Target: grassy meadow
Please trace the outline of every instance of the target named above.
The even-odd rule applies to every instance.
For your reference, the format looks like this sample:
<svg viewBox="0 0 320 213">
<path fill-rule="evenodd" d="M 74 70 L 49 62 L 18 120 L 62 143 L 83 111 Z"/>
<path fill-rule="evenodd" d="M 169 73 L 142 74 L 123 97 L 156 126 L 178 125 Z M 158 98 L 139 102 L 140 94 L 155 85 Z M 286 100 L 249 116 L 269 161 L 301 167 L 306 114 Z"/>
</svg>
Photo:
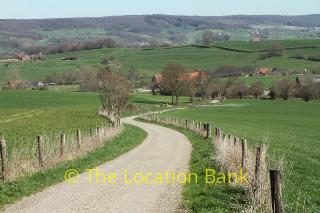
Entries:
<svg viewBox="0 0 320 213">
<path fill-rule="evenodd" d="M 139 104 L 171 104 L 171 96 L 152 95 L 151 93 L 139 93 L 141 94 L 136 94 L 131 97 L 129 101 L 129 102 Z M 185 103 L 189 103 L 189 98 L 183 96 L 179 98 L 179 103 L 183 104 Z"/>
<path fill-rule="evenodd" d="M 15 146 L 20 146 L 24 147 L 26 144 L 35 143 L 37 135 L 45 135 L 51 138 L 59 136 L 62 133 L 75 133 L 78 128 L 87 133 L 91 127 L 92 128 L 107 122 L 106 119 L 98 115 L 97 111 L 100 106 L 100 101 L 97 93 L 73 92 L 67 92 L 71 89 L 56 87 L 49 91 L 0 91 L 0 136 L 2 136 L 7 140 L 9 148 Z M 154 96 L 148 93 L 146 93 L 132 95 L 128 103 L 133 104 L 165 104 L 171 102 L 171 97 L 167 96 Z M 185 96 L 180 98 L 181 103 L 187 103 L 189 99 Z"/>
<path fill-rule="evenodd" d="M 279 48 L 288 48 L 303 47 L 320 46 L 320 39 L 300 39 L 296 40 L 292 39 L 289 39 L 285 40 L 268 40 L 261 42 L 245 42 L 239 41 L 219 42 L 214 42 L 213 41 L 212 46 L 214 46 L 229 48 L 238 50 L 249 51 L 259 51 L 268 49 L 271 46 L 275 44 L 279 46 Z"/>
<path fill-rule="evenodd" d="M 318 212 L 320 208 L 319 176 L 320 158 L 319 142 L 320 134 L 320 102 L 306 102 L 295 100 L 286 101 L 256 100 L 227 100 L 221 105 L 191 108 L 169 112 L 163 115 L 184 119 L 211 122 L 214 126 L 218 126 L 225 132 L 248 139 L 251 148 L 266 141 L 269 146 L 269 155 L 274 159 L 284 159 L 285 163 L 284 182 L 284 198 L 287 212 Z M 274 41 L 267 41 L 262 43 L 242 42 L 216 42 L 211 45 L 252 52 L 241 52 L 230 50 L 224 50 L 216 47 L 206 48 L 193 47 L 189 46 L 184 47 L 148 49 L 118 48 L 80 51 L 48 55 L 46 59 L 34 62 L 0 62 L 0 87 L 8 80 L 7 76 L 14 70 L 18 71 L 21 79 L 32 80 L 43 80 L 46 76 L 58 73 L 77 71 L 89 67 L 103 67 L 102 61 L 107 58 L 113 57 L 120 63 L 122 72 L 126 74 L 129 69 L 133 67 L 138 70 L 140 75 L 149 78 L 154 74 L 160 72 L 167 63 L 179 63 L 190 69 L 198 69 L 211 70 L 223 65 L 275 67 L 285 70 L 293 70 L 302 72 L 305 68 L 310 69 L 319 66 L 319 62 L 315 62 L 292 58 L 298 54 L 302 53 L 307 56 L 314 56 L 319 54 L 319 48 L 284 50 L 282 56 L 260 60 L 260 52 L 255 52 L 268 48 Z M 46 91 L 0 91 L 0 135 L 6 139 L 9 150 L 13 147 L 27 148 L 29 143 L 36 143 L 36 136 L 41 134 L 50 137 L 55 137 L 63 133 L 75 132 L 77 128 L 88 133 L 90 128 L 106 123 L 106 119 L 99 116 L 96 112 L 100 105 L 98 95 L 94 93 L 77 92 L 80 85 L 70 86 L 52 86 Z M 11 185 L 0 186 L 0 192 L 5 189 L 4 194 L 0 193 L 0 208 L 4 205 L 60 181 L 61 177 L 54 174 L 53 170 L 36 175 L 35 180 L 43 180 L 43 186 L 27 178 L 18 183 L 17 189 L 22 190 L 21 194 L 16 193 L 15 198 L 10 198 L 10 193 L 17 186 Z M 180 130 L 188 136 L 196 149 L 193 154 L 191 169 L 197 171 L 204 166 L 215 166 L 214 162 L 210 161 L 209 144 L 198 146 L 203 140 L 186 131 Z M 200 186 L 191 186 L 184 192 L 187 199 L 187 206 L 197 212 L 205 211 L 209 204 L 203 194 L 212 196 L 213 192 L 206 188 L 199 192 L 193 189 Z M 105 153 L 111 154 L 113 149 L 118 149 L 117 142 L 129 139 L 130 145 L 124 144 L 119 147 L 118 154 L 123 153 L 138 144 L 132 137 L 136 137 L 142 140 L 145 136 L 142 131 L 128 125 L 121 139 L 116 139 L 112 147 Z M 171 102 L 171 96 L 153 96 L 147 93 L 133 95 L 129 100 L 129 104 L 166 104 Z M 276 41 L 285 48 L 320 45 L 320 40 L 291 40 L 289 41 Z M 268 87 L 278 76 L 256 76 L 242 78 L 248 85 L 260 80 Z M 242 192 L 236 190 L 235 198 L 225 197 L 229 204 L 238 199 Z M 180 97 L 180 104 L 185 105 L 190 101 L 187 97 Z M 77 61 L 62 61 L 63 57 L 78 57 Z M 221 200 L 213 198 L 209 200 L 214 207 Z M 108 159 L 101 157 L 105 152 L 98 151 L 100 163 Z M 87 166 L 97 165 L 94 155 Z M 232 211 L 226 206 L 221 204 L 221 211 Z M 50 181 L 47 177 L 53 175 L 57 178 Z M 79 165 L 87 160 L 83 159 L 75 163 Z M 218 195 L 225 196 L 225 188 Z M 67 164 L 62 165 L 60 172 L 66 168 Z M 295 76 L 289 76 L 293 82 Z M 129 112 L 122 115 L 132 115 Z M 200 165 L 196 162 L 206 162 Z M 31 186 L 25 186 L 26 181 Z"/>
<path fill-rule="evenodd" d="M 246 65 L 266 67 L 276 67 L 285 70 L 305 71 L 303 69 L 313 69 L 319 66 L 319 63 L 310 61 L 291 58 L 299 53 L 309 56 L 317 55 L 319 48 L 314 49 L 292 50 L 284 51 L 282 56 L 269 58 L 265 60 L 259 60 L 261 54 L 255 52 L 249 53 L 224 50 L 215 47 L 209 48 L 202 48 L 186 46 L 184 47 L 145 49 L 123 48 L 117 48 L 90 50 L 70 52 L 57 54 L 47 55 L 44 60 L 33 62 L 14 62 L 10 63 L 6 62 L 0 62 L 0 84 L 4 84 L 8 79 L 9 73 L 13 70 L 17 70 L 22 79 L 31 80 L 43 80 L 46 76 L 58 73 L 77 71 L 87 67 L 103 67 L 102 60 L 113 56 L 120 64 L 122 72 L 127 73 L 128 70 L 133 67 L 138 70 L 141 76 L 149 77 L 158 72 L 168 63 L 179 63 L 190 69 L 195 69 L 212 70 L 223 65 L 227 65 L 246 66 Z M 290 40 L 286 41 L 267 41 L 259 43 L 245 42 L 222 42 L 214 43 L 215 46 L 219 46 L 244 50 L 262 50 L 268 48 L 273 43 L 278 43 L 284 47 L 290 47 L 313 46 L 319 45 L 319 40 Z M 65 57 L 78 57 L 77 61 L 66 61 L 60 60 Z"/>
<path fill-rule="evenodd" d="M 225 102 L 221 105 L 206 107 L 201 107 L 169 112 L 162 116 L 171 116 L 183 119 L 196 120 L 210 122 L 215 126 L 220 127 L 224 132 L 239 136 L 248 139 L 249 146 L 253 147 L 264 142 L 269 145 L 269 155 L 274 159 L 284 159 L 285 163 L 284 182 L 284 198 L 286 205 L 287 212 L 316 212 L 320 210 L 319 193 L 318 186 L 320 185 L 319 174 L 320 160 L 319 143 L 320 133 L 319 129 L 320 123 L 320 102 L 314 102 L 307 103 L 300 101 L 272 101 L 250 100 L 231 100 Z"/>
<path fill-rule="evenodd" d="M 13 146 L 25 145 L 26 142 L 35 141 L 37 135 L 42 134 L 49 136 L 57 136 L 63 133 L 75 132 L 77 128 L 85 131 L 89 131 L 89 129 L 106 122 L 105 119 L 97 115 L 97 110 L 99 107 L 99 100 L 97 94 L 89 93 L 59 92 L 39 91 L 0 91 L 0 135 L 4 137 L 7 140 L 9 148 Z"/>
</svg>

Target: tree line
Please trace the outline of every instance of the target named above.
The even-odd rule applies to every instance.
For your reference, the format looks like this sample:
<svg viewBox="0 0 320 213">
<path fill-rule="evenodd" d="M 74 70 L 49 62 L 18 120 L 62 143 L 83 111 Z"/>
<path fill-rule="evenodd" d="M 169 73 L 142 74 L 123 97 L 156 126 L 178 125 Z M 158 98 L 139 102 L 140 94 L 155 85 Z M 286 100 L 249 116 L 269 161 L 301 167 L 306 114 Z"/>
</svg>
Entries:
<svg viewBox="0 0 320 213">
<path fill-rule="evenodd" d="M 155 94 L 157 89 L 161 95 L 170 95 L 172 98 L 172 104 L 178 105 L 180 96 L 189 96 L 191 104 L 195 97 L 200 97 L 202 101 L 208 101 L 213 99 L 217 99 L 221 101 L 225 98 L 231 99 L 253 98 L 274 99 L 281 98 L 286 101 L 290 98 L 301 98 L 307 101 L 320 98 L 320 83 L 315 82 L 311 77 L 306 78 L 303 83 L 303 85 L 300 85 L 291 80 L 286 77 L 283 77 L 273 82 L 271 88 L 266 89 L 264 83 L 260 81 L 256 81 L 252 85 L 248 85 L 242 80 L 236 77 L 227 78 L 220 78 L 209 73 L 199 72 L 188 72 L 186 68 L 178 64 L 167 64 L 163 69 L 158 80 L 160 82 L 153 86 L 153 90 Z"/>
<path fill-rule="evenodd" d="M 68 52 L 86 50 L 96 49 L 107 48 L 113 48 L 117 46 L 117 42 L 111 38 L 108 38 L 104 39 L 96 39 L 85 41 L 73 41 L 63 42 L 58 45 L 50 47 L 49 46 L 33 45 L 28 45 L 18 44 L 22 47 L 18 48 L 20 49 L 27 54 L 37 54 L 41 53 L 50 54 Z"/>
</svg>

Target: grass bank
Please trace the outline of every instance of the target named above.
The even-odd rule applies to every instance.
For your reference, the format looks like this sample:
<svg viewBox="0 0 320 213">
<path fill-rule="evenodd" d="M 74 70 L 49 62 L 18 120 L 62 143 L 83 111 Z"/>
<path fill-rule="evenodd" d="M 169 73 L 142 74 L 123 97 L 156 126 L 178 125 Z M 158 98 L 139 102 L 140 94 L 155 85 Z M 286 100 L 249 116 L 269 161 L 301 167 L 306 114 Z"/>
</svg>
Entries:
<svg viewBox="0 0 320 213">
<path fill-rule="evenodd" d="M 3 209 L 6 205 L 14 203 L 22 198 L 43 190 L 48 187 L 58 183 L 64 181 L 64 173 L 69 169 L 75 169 L 81 173 L 87 169 L 92 168 L 106 162 L 114 159 L 127 152 L 142 143 L 142 142 L 146 137 L 146 132 L 136 127 L 129 125 L 125 125 L 124 131 L 120 135 L 109 141 L 102 147 L 90 152 L 86 155 L 77 159 L 59 164 L 53 168 L 45 171 L 40 172 L 27 176 L 22 177 L 12 182 L 0 183 L 0 209 Z"/>
<path fill-rule="evenodd" d="M 228 100 L 221 105 L 205 107 L 192 108 L 164 113 L 163 116 L 167 116 L 182 119 L 194 120 L 206 122 L 211 122 L 214 126 L 218 126 L 226 133 L 239 136 L 248 140 L 250 146 L 255 146 L 264 142 L 268 143 L 269 148 L 268 152 L 272 160 L 284 158 L 287 163 L 285 168 L 283 198 L 286 204 L 286 211 L 291 212 L 319 212 L 320 206 L 320 192 L 317 187 L 320 183 L 319 177 L 320 173 L 319 169 L 320 163 L 319 146 L 320 130 L 319 132 L 320 120 L 319 101 L 306 103 L 306 102 L 294 100 L 286 101 L 276 100 L 278 101 L 246 100 Z"/>
</svg>

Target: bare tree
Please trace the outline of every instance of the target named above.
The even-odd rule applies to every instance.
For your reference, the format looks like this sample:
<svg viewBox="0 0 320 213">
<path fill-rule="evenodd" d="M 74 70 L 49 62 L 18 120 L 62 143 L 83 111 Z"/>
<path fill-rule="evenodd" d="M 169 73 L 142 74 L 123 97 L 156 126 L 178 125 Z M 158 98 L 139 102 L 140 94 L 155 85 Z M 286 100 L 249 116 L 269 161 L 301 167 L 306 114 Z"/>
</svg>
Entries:
<svg viewBox="0 0 320 213">
<path fill-rule="evenodd" d="M 138 79 L 139 81 L 139 74 L 137 70 L 133 67 L 131 67 L 128 72 L 128 80 L 130 81 L 132 88 L 133 91 L 135 88 L 135 83 Z"/>
<path fill-rule="evenodd" d="M 190 98 L 190 103 L 193 103 L 194 102 L 194 98 L 198 90 L 197 79 L 186 79 L 186 83 L 184 85 L 184 94 Z"/>
<path fill-rule="evenodd" d="M 279 96 L 285 100 L 288 100 L 291 95 L 292 97 L 294 90 L 294 82 L 286 78 L 284 79 L 283 79 L 279 81 L 278 80 Z"/>
<path fill-rule="evenodd" d="M 214 98 L 218 98 L 218 99 L 221 103 L 223 102 L 223 98 L 226 94 L 227 90 L 226 92 L 227 86 L 227 82 L 224 81 L 218 78 L 215 78 L 214 85 L 213 83 L 212 90 L 212 97 Z"/>
<path fill-rule="evenodd" d="M 101 102 L 103 109 L 108 112 L 108 116 L 111 120 L 113 124 L 120 125 L 120 112 L 127 102 L 129 97 L 129 88 L 127 80 L 121 76 L 118 72 L 115 72 L 109 69 L 102 69 L 104 70 L 99 70 L 98 75 L 98 82 Z"/>
<path fill-rule="evenodd" d="M 98 91 L 98 78 L 97 76 L 98 72 L 99 71 L 93 68 L 86 68 L 79 72 L 80 86 L 80 88 L 84 91 L 89 91 L 94 92 Z"/>
<path fill-rule="evenodd" d="M 214 79 L 213 77 L 209 77 L 205 79 L 200 83 L 202 84 L 199 84 L 199 91 L 202 101 L 206 100 L 207 99 L 211 99 L 213 93 L 214 83 Z"/>
<path fill-rule="evenodd" d="M 181 95 L 183 91 L 183 87 L 185 83 L 185 78 L 186 70 L 182 65 L 176 64 L 167 64 L 161 73 L 162 78 L 161 85 L 162 83 L 162 88 L 172 96 L 172 104 L 177 104 L 178 104 L 178 100 Z M 174 102 L 174 96 L 176 99 L 175 103 Z"/>
<path fill-rule="evenodd" d="M 212 41 L 213 41 L 214 33 L 211 31 L 205 31 L 202 35 L 202 44 L 205 46 L 209 46 Z"/>
<path fill-rule="evenodd" d="M 256 99 L 260 96 L 263 95 L 264 90 L 264 86 L 263 82 L 259 81 L 255 82 L 250 88 L 250 92 Z"/>
<path fill-rule="evenodd" d="M 270 93 L 269 94 L 271 98 L 272 99 L 274 100 L 278 98 L 279 94 L 279 90 L 278 83 L 279 82 L 273 81 L 272 86 L 270 90 Z"/>
<path fill-rule="evenodd" d="M 315 99 L 319 98 L 319 88 L 320 84 L 314 83 L 310 77 L 305 80 L 305 84 L 304 86 L 300 86 L 297 90 L 298 92 L 298 96 L 302 98 L 307 102 L 313 99 Z"/>
<path fill-rule="evenodd" d="M 248 86 L 242 81 L 238 79 L 227 89 L 227 93 L 228 97 L 233 98 L 239 97 L 241 99 L 245 96 L 247 95 L 248 91 Z"/>
</svg>

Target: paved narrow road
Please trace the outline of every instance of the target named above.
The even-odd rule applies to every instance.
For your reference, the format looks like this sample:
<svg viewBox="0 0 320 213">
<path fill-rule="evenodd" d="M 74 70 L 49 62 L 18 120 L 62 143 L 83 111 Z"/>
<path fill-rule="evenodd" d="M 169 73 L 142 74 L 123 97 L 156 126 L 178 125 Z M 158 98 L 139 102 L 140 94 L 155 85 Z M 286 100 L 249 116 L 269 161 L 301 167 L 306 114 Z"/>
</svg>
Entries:
<svg viewBox="0 0 320 213">
<path fill-rule="evenodd" d="M 135 212 L 139 213 L 148 212 L 175 212 L 179 210 L 182 186 L 179 184 L 167 184 L 164 178 L 162 183 L 158 183 L 150 184 L 146 183 L 138 184 L 130 184 L 124 183 L 124 174 L 126 169 L 128 172 L 128 181 L 132 181 L 134 174 L 140 172 L 145 174 L 150 173 L 160 173 L 164 176 L 165 172 L 170 172 L 174 170 L 176 174 L 179 172 L 187 172 L 191 153 L 191 145 L 187 138 L 182 134 L 173 130 L 155 125 L 134 121 L 133 117 L 124 119 L 124 122 L 137 126 L 145 130 L 149 135 L 142 144 L 129 152 L 114 160 L 97 167 L 98 171 L 108 173 L 114 172 L 117 176 L 116 180 L 116 184 L 103 183 L 103 178 L 99 178 L 99 183 L 93 182 L 89 183 L 90 176 L 89 173 L 80 174 L 78 183 L 72 184 L 64 182 L 48 188 L 41 192 L 24 199 L 7 208 L 4 212 L 17 212 L 32 213 L 39 212 L 43 213 L 48 212 L 96 212 L 127 212 Z M 147 179 L 153 180 L 151 177 Z"/>
</svg>

